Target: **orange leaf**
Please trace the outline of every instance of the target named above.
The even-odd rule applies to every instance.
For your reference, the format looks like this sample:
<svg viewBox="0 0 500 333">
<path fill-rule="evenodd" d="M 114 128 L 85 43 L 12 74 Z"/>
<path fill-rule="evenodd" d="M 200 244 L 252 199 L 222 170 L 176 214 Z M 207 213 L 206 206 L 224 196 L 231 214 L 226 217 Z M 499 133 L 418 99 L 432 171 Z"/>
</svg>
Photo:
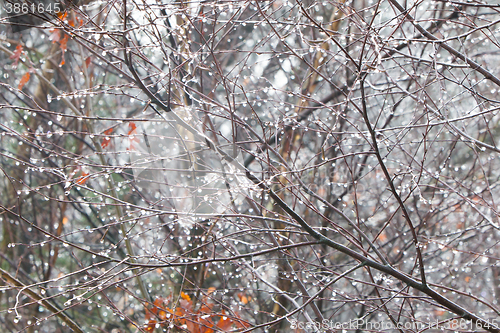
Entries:
<svg viewBox="0 0 500 333">
<path fill-rule="evenodd" d="M 246 296 L 245 294 L 240 292 L 240 293 L 237 294 L 238 298 L 239 298 L 240 302 L 246 305 L 251 299 L 251 297 L 250 296 Z"/>
<path fill-rule="evenodd" d="M 214 327 L 214 324 L 210 323 L 211 324 L 207 325 L 208 327 L 207 327 L 200 325 L 199 326 L 199 331 L 202 333 L 212 333 L 215 331 L 211 328 L 210 327 Z"/>
<path fill-rule="evenodd" d="M 106 148 L 109 144 L 111 140 L 109 137 L 106 137 L 102 139 L 101 146 L 102 148 Z M 109 128 L 108 130 L 104 131 L 104 134 L 107 135 L 111 134 L 113 132 L 113 128 Z"/>
<path fill-rule="evenodd" d="M 60 20 L 64 20 L 67 16 L 67 12 L 60 12 L 58 13 L 57 14 L 57 15 Z"/>
<path fill-rule="evenodd" d="M 18 44 L 16 47 L 16 49 L 10 57 L 10 59 L 14 59 L 15 61 L 13 65 L 15 67 L 17 67 L 20 57 L 23 52 L 23 48 L 21 44 Z"/>
<path fill-rule="evenodd" d="M 384 242 L 387 240 L 387 236 L 385 232 L 382 232 L 377 238 L 379 241 Z"/>
<path fill-rule="evenodd" d="M 91 61 L 91 57 L 90 56 L 85 59 L 86 68 L 88 68 L 90 65 Z"/>
<path fill-rule="evenodd" d="M 158 307 L 160 307 L 162 305 L 163 301 L 163 299 L 161 298 L 156 298 L 154 302 L 154 305 Z"/>
<path fill-rule="evenodd" d="M 183 300 L 191 301 L 191 299 L 189 295 L 183 292 L 181 292 L 181 298 L 185 299 Z"/>
<path fill-rule="evenodd" d="M 146 313 L 145 318 L 147 322 L 148 320 L 148 324 L 146 324 L 146 330 L 150 331 L 152 329 L 148 329 L 153 323 L 152 328 L 154 328 L 156 321 L 151 318 L 155 318 L 158 313 L 159 308 L 160 310 L 160 317 L 162 312 L 165 312 L 163 308 L 164 300 L 164 299 L 160 297 L 161 298 L 156 298 L 154 302 L 152 307 L 149 307 L 145 306 L 145 311 Z M 169 311 L 168 308 L 167 311 Z"/>
<path fill-rule="evenodd" d="M 217 328 L 220 330 L 225 331 L 226 331 L 231 328 L 232 324 L 233 326 L 233 321 L 227 317 L 225 316 L 223 316 L 219 321 L 216 327 Z"/>
<path fill-rule="evenodd" d="M 28 73 L 24 74 L 20 81 L 19 86 L 18 84 L 18 89 L 21 90 L 22 90 L 25 84 L 29 81 L 30 77 L 30 72 L 26 72 Z"/>
<path fill-rule="evenodd" d="M 158 316 L 161 320 L 165 321 L 163 320 L 166 320 L 167 316 L 166 315 L 166 311 L 162 310 L 160 310 L 158 314 Z"/>
<path fill-rule="evenodd" d="M 140 142 L 138 141 L 140 140 L 133 135 L 137 134 L 136 130 L 136 126 L 135 123 L 131 122 L 129 122 L 128 127 L 129 125 L 129 130 L 128 132 L 130 143 L 129 149 L 128 147 L 127 150 L 135 150 L 134 142 Z"/>
<path fill-rule="evenodd" d="M 175 308 L 175 311 L 171 309 L 167 308 L 164 309 L 167 311 L 176 317 L 176 316 L 180 317 L 184 316 L 185 312 L 182 308 Z"/>
<path fill-rule="evenodd" d="M 110 138 L 106 137 L 105 139 L 104 137 L 101 143 L 101 147 L 103 148 L 105 148 L 109 145 L 110 141 Z"/>
<path fill-rule="evenodd" d="M 205 314 L 209 314 L 213 313 L 212 306 L 214 305 L 210 303 L 206 304 L 204 304 L 200 307 L 199 312 L 200 313 Z"/>
<path fill-rule="evenodd" d="M 128 127 L 129 125 L 129 130 L 128 135 L 130 135 L 136 133 L 136 127 L 135 123 L 131 122 L 129 122 Z"/>
<path fill-rule="evenodd" d="M 191 320 L 187 320 L 189 321 L 186 321 L 182 324 L 185 325 L 187 327 L 187 331 L 193 333 L 199 333 L 199 324 L 197 323 L 195 323 Z M 180 326 L 182 326 L 181 324 Z"/>
<path fill-rule="evenodd" d="M 155 328 L 156 324 L 156 320 L 149 320 L 147 324 L 146 325 L 145 330 L 149 332 L 153 331 Z"/>
<path fill-rule="evenodd" d="M 59 66 L 61 66 L 65 64 L 65 58 L 64 58 L 66 50 L 67 50 L 67 43 L 69 38 L 70 37 L 66 34 L 65 33 L 63 39 L 59 41 L 60 45 L 60 48 L 62 53 L 62 57 L 61 62 Z"/>
<path fill-rule="evenodd" d="M 82 185 L 84 185 L 89 178 L 89 173 L 82 172 L 82 176 L 77 180 L 77 184 Z"/>
</svg>

